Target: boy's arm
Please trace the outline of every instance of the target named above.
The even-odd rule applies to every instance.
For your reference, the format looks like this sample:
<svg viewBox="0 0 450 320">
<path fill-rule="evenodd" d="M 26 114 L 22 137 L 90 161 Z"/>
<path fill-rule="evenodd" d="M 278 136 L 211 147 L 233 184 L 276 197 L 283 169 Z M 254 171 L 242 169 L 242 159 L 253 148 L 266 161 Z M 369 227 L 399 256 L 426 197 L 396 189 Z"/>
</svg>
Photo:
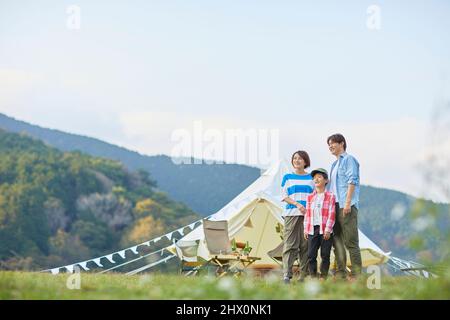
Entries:
<svg viewBox="0 0 450 320">
<path fill-rule="evenodd" d="M 335 223 L 335 196 L 333 195 L 332 194 L 329 203 L 329 209 L 328 207 L 329 213 L 325 228 L 325 232 L 327 232 L 331 234 Z"/>
<path fill-rule="evenodd" d="M 307 239 L 308 237 L 308 225 L 310 224 L 311 216 L 312 218 L 311 205 L 312 199 L 313 198 L 309 197 L 307 199 L 305 216 L 304 217 L 303 227 L 304 233 L 304 238 Z"/>
</svg>

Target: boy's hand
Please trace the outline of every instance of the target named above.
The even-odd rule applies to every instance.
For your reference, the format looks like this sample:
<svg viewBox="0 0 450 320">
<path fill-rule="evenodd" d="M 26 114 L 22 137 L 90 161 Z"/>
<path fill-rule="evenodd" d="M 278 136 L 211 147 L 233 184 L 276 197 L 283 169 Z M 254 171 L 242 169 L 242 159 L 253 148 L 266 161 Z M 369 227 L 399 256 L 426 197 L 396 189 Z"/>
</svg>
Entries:
<svg viewBox="0 0 450 320">
<path fill-rule="evenodd" d="M 304 239 L 307 240 L 308 240 L 308 233 L 304 233 Z"/>
<path fill-rule="evenodd" d="M 329 240 L 330 238 L 330 233 L 329 232 L 325 232 L 324 236 L 324 240 Z"/>
</svg>

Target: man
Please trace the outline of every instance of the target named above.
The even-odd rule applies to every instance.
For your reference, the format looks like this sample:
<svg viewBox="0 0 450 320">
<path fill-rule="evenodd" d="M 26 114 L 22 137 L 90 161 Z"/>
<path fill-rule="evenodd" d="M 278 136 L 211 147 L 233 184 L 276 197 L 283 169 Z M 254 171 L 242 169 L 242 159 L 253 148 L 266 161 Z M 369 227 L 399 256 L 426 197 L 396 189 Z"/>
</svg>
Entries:
<svg viewBox="0 0 450 320">
<path fill-rule="evenodd" d="M 335 134 L 328 137 L 327 142 L 330 151 L 337 159 L 332 165 L 330 172 L 330 180 L 329 189 L 336 197 L 336 220 L 334 230 L 333 245 L 335 249 L 335 256 L 337 263 L 337 276 L 344 278 L 346 277 L 346 260 L 347 262 L 345 247 L 348 251 L 350 256 L 351 266 L 351 275 L 348 280 L 352 280 L 361 274 L 362 262 L 359 244 L 357 216 L 359 207 L 359 192 L 360 188 L 359 165 L 357 160 L 346 152 L 347 145 L 343 134 Z"/>
</svg>

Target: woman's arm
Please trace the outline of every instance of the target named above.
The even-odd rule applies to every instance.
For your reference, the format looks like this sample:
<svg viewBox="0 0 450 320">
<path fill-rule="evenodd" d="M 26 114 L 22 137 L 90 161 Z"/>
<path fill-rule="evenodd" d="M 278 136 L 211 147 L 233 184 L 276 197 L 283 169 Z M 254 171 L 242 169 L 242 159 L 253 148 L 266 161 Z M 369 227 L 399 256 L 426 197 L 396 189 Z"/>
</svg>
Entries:
<svg viewBox="0 0 450 320">
<path fill-rule="evenodd" d="M 296 206 L 300 211 L 303 215 L 306 211 L 306 208 L 302 205 L 289 197 L 286 197 L 282 200 L 285 202 L 292 205 Z"/>
</svg>

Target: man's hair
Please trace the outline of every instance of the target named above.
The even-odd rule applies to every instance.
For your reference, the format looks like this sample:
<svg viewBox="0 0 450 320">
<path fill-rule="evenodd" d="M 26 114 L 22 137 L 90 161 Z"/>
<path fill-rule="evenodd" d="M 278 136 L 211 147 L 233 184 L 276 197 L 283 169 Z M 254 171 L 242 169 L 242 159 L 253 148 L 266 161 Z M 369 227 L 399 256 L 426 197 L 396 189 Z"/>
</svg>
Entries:
<svg viewBox="0 0 450 320">
<path fill-rule="evenodd" d="M 310 159 L 308 153 L 305 151 L 297 151 L 293 153 L 291 160 L 291 164 L 293 164 L 294 156 L 297 154 L 304 160 L 305 164 L 305 169 L 309 167 L 310 165 Z"/>
<path fill-rule="evenodd" d="M 338 133 L 332 135 L 327 138 L 327 144 L 329 145 L 331 140 L 331 142 L 334 142 L 339 143 L 339 144 L 343 142 L 344 143 L 343 148 L 344 146 L 344 151 L 346 150 L 347 146 L 346 141 L 343 135 Z"/>
</svg>

